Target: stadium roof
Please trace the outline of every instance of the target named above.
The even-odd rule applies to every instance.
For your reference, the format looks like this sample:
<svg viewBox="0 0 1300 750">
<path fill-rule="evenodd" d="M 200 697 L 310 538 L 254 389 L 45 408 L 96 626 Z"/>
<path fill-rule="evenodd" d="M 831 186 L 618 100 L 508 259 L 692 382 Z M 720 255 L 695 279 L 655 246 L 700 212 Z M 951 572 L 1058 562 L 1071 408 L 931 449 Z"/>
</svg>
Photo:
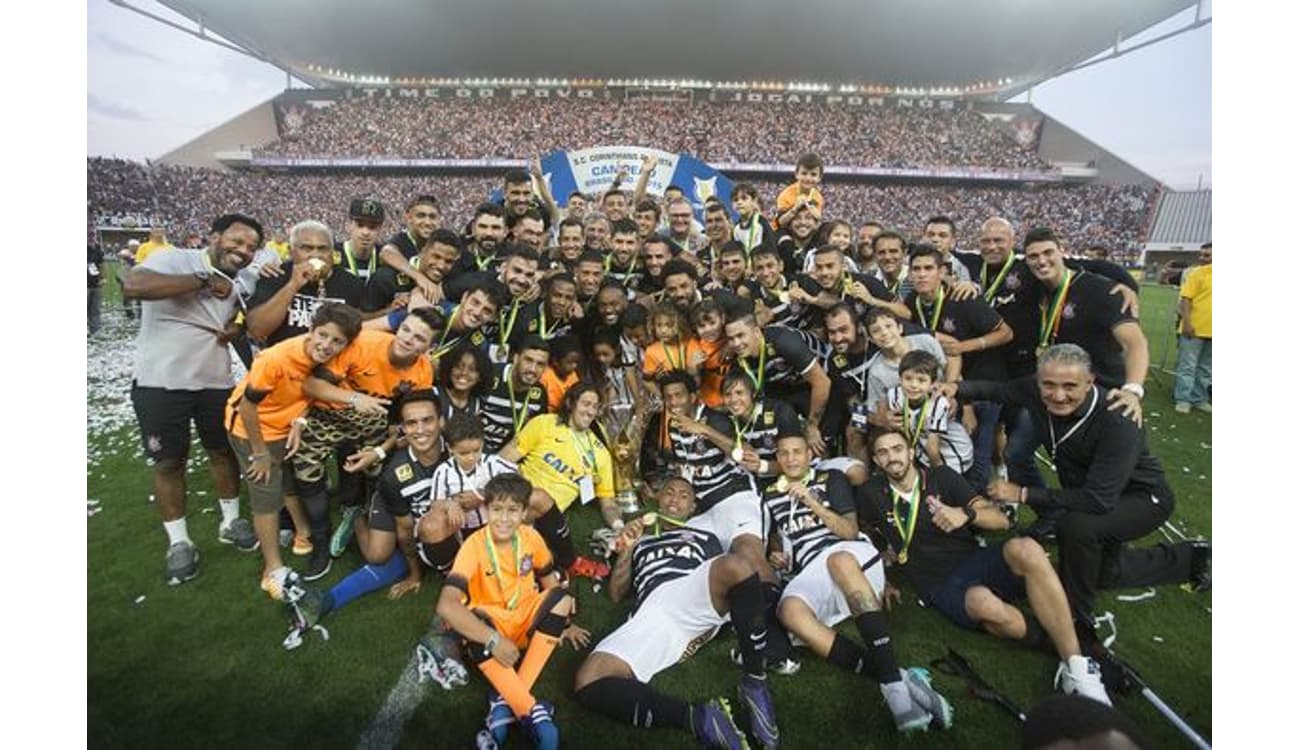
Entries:
<svg viewBox="0 0 1300 750">
<path fill-rule="evenodd" d="M 213 32 L 312 83 L 323 82 L 311 69 L 332 69 L 358 75 L 385 77 L 495 77 L 622 78 L 655 77 L 750 81 L 763 80 L 882 84 L 896 86 L 945 86 L 1009 78 L 1021 83 L 1046 79 L 1193 5 L 1195 0 L 544 0 L 384 0 L 377 2 L 335 0 L 159 0 L 163 4 Z"/>
</svg>

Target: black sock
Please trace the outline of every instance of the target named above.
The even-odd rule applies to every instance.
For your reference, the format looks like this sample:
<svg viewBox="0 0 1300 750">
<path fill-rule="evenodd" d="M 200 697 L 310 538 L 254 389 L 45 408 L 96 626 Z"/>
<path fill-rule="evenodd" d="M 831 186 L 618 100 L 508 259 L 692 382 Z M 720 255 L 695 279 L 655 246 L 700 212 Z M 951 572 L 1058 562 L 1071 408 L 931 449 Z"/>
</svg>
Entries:
<svg viewBox="0 0 1300 750">
<path fill-rule="evenodd" d="M 533 522 L 534 527 L 544 539 L 554 555 L 557 566 L 562 570 L 567 570 L 572 564 L 576 557 L 567 520 L 555 504 L 549 510 Z"/>
<path fill-rule="evenodd" d="M 854 674 L 860 674 L 864 671 L 867 658 L 866 652 L 855 642 L 841 634 L 836 633 L 829 652 L 827 658 L 831 663 Z"/>
<path fill-rule="evenodd" d="M 854 618 L 855 623 L 864 642 L 867 659 L 868 670 L 872 677 L 882 684 L 892 683 L 901 679 L 887 626 L 885 614 L 880 611 L 863 612 Z"/>
<path fill-rule="evenodd" d="M 606 677 L 592 682 L 576 692 L 575 697 L 583 706 L 619 721 L 640 728 L 652 728 L 656 726 L 665 726 L 692 731 L 690 719 L 690 705 L 684 701 L 659 693 L 647 684 L 630 678 Z"/>
<path fill-rule="evenodd" d="M 303 494 L 301 501 L 309 522 L 311 542 L 315 548 L 328 550 L 330 539 L 330 524 L 328 495 L 324 490 Z"/>
<path fill-rule="evenodd" d="M 767 644 L 766 655 L 768 664 L 777 664 L 791 657 L 792 647 L 788 634 L 780 622 L 777 614 L 781 590 L 779 585 L 775 583 L 763 583 L 763 590 L 765 607 L 764 615 L 767 631 Z"/>
<path fill-rule="evenodd" d="M 736 636 L 744 670 L 748 675 L 762 679 L 765 675 L 765 655 L 767 636 L 763 588 L 758 575 L 754 574 L 731 587 L 726 596 L 729 606 L 732 623 L 736 631 Z"/>
</svg>

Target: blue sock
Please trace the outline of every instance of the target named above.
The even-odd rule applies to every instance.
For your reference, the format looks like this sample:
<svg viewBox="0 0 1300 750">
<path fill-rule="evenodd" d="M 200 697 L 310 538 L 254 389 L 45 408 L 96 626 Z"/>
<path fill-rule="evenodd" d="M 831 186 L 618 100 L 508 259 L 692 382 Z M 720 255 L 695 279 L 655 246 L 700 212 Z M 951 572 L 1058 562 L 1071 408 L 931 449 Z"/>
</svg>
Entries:
<svg viewBox="0 0 1300 750">
<path fill-rule="evenodd" d="M 405 557 L 399 551 L 395 551 L 388 561 L 380 566 L 368 564 L 350 574 L 334 586 L 327 594 L 325 604 L 326 611 L 337 609 L 366 594 L 394 583 L 405 574 L 407 569 Z"/>
</svg>

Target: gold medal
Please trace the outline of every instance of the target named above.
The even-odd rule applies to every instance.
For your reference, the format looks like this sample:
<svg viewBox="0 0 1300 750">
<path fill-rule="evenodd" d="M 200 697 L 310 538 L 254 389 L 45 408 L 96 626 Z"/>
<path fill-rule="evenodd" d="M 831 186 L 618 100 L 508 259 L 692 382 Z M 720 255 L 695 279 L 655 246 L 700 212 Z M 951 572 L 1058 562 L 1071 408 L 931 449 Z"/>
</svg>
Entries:
<svg viewBox="0 0 1300 750">
<path fill-rule="evenodd" d="M 734 461 L 738 463 L 742 461 L 743 457 L 743 449 L 738 443 L 731 452 L 731 456 Z"/>
</svg>

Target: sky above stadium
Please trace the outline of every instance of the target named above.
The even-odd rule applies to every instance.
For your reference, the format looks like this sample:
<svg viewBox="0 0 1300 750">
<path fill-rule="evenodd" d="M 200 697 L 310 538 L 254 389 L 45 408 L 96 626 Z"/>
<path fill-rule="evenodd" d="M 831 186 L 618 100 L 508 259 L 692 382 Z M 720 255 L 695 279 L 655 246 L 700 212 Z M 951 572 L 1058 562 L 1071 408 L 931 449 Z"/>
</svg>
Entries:
<svg viewBox="0 0 1300 750">
<path fill-rule="evenodd" d="M 285 90 L 287 76 L 276 68 L 170 28 L 103 0 L 89 0 L 87 23 L 88 85 L 87 98 L 88 154 L 138 159 L 156 158 Z M 1211 24 L 1135 52 L 1047 82 L 1032 90 L 1032 101 L 1038 108 L 1174 188 L 1195 188 L 1201 179 L 1207 187 L 1211 180 Z M 1195 16 L 1190 9 L 1124 43 L 1126 47 L 1185 25 Z M 134 5 L 192 29 L 192 23 L 156 3 L 141 0 Z"/>
</svg>

